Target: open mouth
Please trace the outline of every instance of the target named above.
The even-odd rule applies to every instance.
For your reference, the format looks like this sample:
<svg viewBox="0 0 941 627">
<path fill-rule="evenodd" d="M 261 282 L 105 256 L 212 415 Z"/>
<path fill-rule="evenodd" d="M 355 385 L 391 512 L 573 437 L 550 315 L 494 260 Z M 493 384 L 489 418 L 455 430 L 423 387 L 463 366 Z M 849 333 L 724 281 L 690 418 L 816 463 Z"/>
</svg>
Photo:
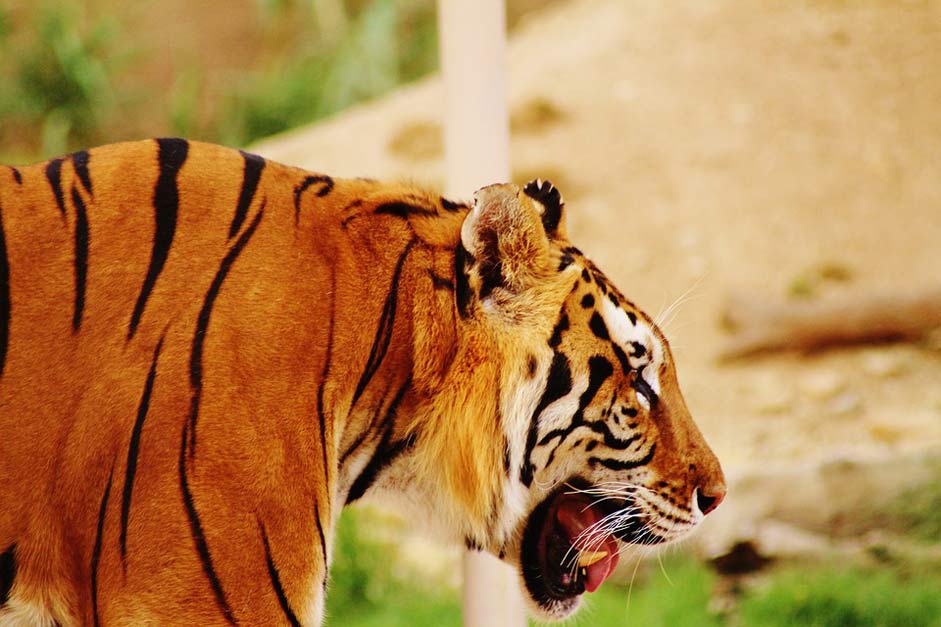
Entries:
<svg viewBox="0 0 941 627">
<path fill-rule="evenodd" d="M 524 532 L 521 550 L 522 574 L 528 590 L 535 601 L 546 610 L 565 613 L 574 608 L 580 595 L 585 592 L 593 592 L 611 575 L 618 563 L 619 540 L 634 544 L 659 544 L 663 539 L 651 534 L 642 517 L 636 514 L 633 499 L 594 499 L 569 487 L 564 487 L 538 505 L 530 516 Z"/>
</svg>

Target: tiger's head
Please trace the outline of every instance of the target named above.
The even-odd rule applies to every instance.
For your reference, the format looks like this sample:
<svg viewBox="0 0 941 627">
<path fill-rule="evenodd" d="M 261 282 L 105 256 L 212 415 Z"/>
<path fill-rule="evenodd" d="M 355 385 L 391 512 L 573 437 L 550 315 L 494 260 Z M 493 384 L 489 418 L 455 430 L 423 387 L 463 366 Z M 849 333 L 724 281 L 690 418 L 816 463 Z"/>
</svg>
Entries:
<svg viewBox="0 0 941 627">
<path fill-rule="evenodd" d="M 473 405 L 478 416 L 451 422 L 433 463 L 448 467 L 452 493 L 478 508 L 469 507 L 464 529 L 468 544 L 486 550 L 517 567 L 535 613 L 545 619 L 561 619 L 577 609 L 582 592 L 595 590 L 616 567 L 619 553 L 626 545 L 660 545 L 685 537 L 723 500 L 726 490 L 721 466 L 693 421 L 682 396 L 668 343 L 651 318 L 628 301 L 566 237 L 563 198 L 549 182 L 534 181 L 523 187 L 496 185 L 480 189 L 463 224 L 455 264 L 455 289 L 461 338 L 451 377 L 451 414 Z M 482 453 L 493 440 L 501 444 L 490 453 Z"/>
</svg>

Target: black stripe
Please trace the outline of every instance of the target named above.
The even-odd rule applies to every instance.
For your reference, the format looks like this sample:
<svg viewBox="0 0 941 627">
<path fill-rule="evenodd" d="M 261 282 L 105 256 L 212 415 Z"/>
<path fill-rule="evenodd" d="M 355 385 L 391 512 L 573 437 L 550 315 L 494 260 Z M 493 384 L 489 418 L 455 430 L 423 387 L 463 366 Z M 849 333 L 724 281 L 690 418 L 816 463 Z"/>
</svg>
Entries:
<svg viewBox="0 0 941 627">
<path fill-rule="evenodd" d="M 14 178 L 17 184 L 20 185 L 22 184 L 22 176 L 19 170 L 15 167 L 10 167 Z"/>
<path fill-rule="evenodd" d="M 466 269 L 466 263 L 470 255 L 463 245 L 460 241 L 455 249 L 454 262 L 455 286 L 455 299 L 458 312 L 461 318 L 467 318 L 470 313 L 470 305 L 472 294 Z"/>
<path fill-rule="evenodd" d="M 94 626 L 98 627 L 100 623 L 98 609 L 98 569 L 103 541 L 103 534 L 106 512 L 112 483 L 113 473 L 113 464 L 112 466 L 105 490 L 101 500 L 98 518 L 96 535 L 91 562 L 91 582 Z"/>
<path fill-rule="evenodd" d="M 399 201 L 394 201 L 379 205 L 373 212 L 378 215 L 392 215 L 402 218 L 406 218 L 410 215 L 428 215 L 433 216 L 437 215 L 437 210 L 434 208 L 419 206 Z"/>
<path fill-rule="evenodd" d="M 204 572 L 210 584 L 218 607 L 229 624 L 236 625 L 237 622 L 229 605 L 224 591 L 214 569 L 211 556 L 188 482 L 186 468 L 188 424 L 184 423 L 178 465 L 181 492 L 193 540 Z"/>
<path fill-rule="evenodd" d="M 158 147 L 159 176 L 155 185 L 152 201 L 154 212 L 155 230 L 151 258 L 148 269 L 132 314 L 128 329 L 127 340 L 133 338 L 145 308 L 148 299 L 165 264 L 173 239 L 176 225 L 179 202 L 178 175 L 188 156 L 189 145 L 186 140 L 176 139 L 157 139 Z"/>
<path fill-rule="evenodd" d="M 393 428 L 398 409 L 405 395 L 410 388 L 412 383 L 412 376 L 409 375 L 398 390 L 390 403 L 382 420 L 377 429 L 382 431 Z"/>
<path fill-rule="evenodd" d="M 228 237 L 231 239 L 240 229 L 256 192 L 266 161 L 258 155 L 240 151 L 244 161 L 242 186 L 235 214 L 230 228 Z"/>
<path fill-rule="evenodd" d="M 610 469 L 620 471 L 634 469 L 649 464 L 652 460 L 655 453 L 656 446 L 654 443 L 651 447 L 647 455 L 642 459 L 634 461 L 623 461 L 619 460 L 593 457 L 589 458 L 589 463 L 593 466 L 600 464 Z"/>
<path fill-rule="evenodd" d="M 388 392 L 388 388 L 383 394 L 375 410 L 372 415 L 366 428 L 362 430 L 347 449 L 341 454 L 338 466 L 342 468 L 349 456 L 355 452 L 360 447 L 367 437 L 372 436 L 376 425 L 380 415 L 383 411 Z"/>
<path fill-rule="evenodd" d="M 615 450 L 625 450 L 642 438 L 642 434 L 636 433 L 626 439 L 621 439 L 613 434 L 605 421 L 585 423 L 585 425 L 593 431 L 603 435 L 605 447 Z M 592 444 L 597 444 L 597 441 L 592 441 Z"/>
<path fill-rule="evenodd" d="M 651 409 L 655 409 L 657 406 L 659 401 L 659 397 L 643 377 L 643 372 L 646 365 L 636 371 L 635 375 L 631 382 L 631 387 L 634 388 L 636 392 L 644 396 L 650 404 Z"/>
<path fill-rule="evenodd" d="M 359 208 L 363 203 L 363 199 L 357 199 L 352 201 L 342 209 L 341 214 L 345 216 L 341 222 L 341 226 L 345 229 L 354 220 L 363 217 L 364 214 L 360 212 L 355 212 L 352 210 Z"/>
<path fill-rule="evenodd" d="M 66 214 L 65 207 L 64 195 L 61 185 L 61 170 L 63 158 L 56 158 L 48 162 L 45 170 L 45 174 L 55 196 L 56 203 L 64 219 Z"/>
<path fill-rule="evenodd" d="M 12 307 L 11 300 L 9 278 L 9 263 L 2 217 L 2 207 L 0 207 L 0 377 L 4 371 L 9 339 Z"/>
<path fill-rule="evenodd" d="M 323 197 L 330 193 L 334 187 L 334 183 L 333 179 L 325 175 L 309 175 L 295 187 L 294 193 L 295 215 L 295 226 L 299 221 L 301 195 L 311 186 L 315 184 L 322 184 L 321 188 L 317 191 L 317 197 Z"/>
<path fill-rule="evenodd" d="M 386 410 L 382 421 L 377 423 L 377 419 L 382 412 L 385 400 L 388 390 L 384 394 L 366 429 L 363 430 L 352 444 L 348 450 L 343 453 L 340 460 L 340 467 L 344 464 L 349 455 L 355 452 L 367 438 L 379 434 L 384 434 L 386 428 L 390 420 L 394 419 L 395 412 L 411 382 L 410 376 L 399 389 Z"/>
<path fill-rule="evenodd" d="M 201 309 L 198 316 L 196 328 L 193 338 L 190 362 L 190 383 L 193 390 L 189 423 L 190 427 L 190 455 L 195 455 L 196 437 L 196 430 L 202 386 L 202 356 L 204 343 L 210 320 L 213 306 L 229 271 L 257 228 L 264 214 L 267 201 L 263 200 L 262 205 L 252 223 L 239 237 L 223 259 L 217 272 L 207 292 Z"/>
<path fill-rule="evenodd" d="M 614 369 L 610 361 L 606 358 L 600 355 L 594 355 L 589 360 L 589 385 L 580 397 L 578 409 L 574 417 L 577 421 L 581 421 L 585 409 L 594 398 L 600 388 L 607 379 L 613 375 Z"/>
<path fill-rule="evenodd" d="M 154 351 L 151 365 L 140 401 L 129 445 L 123 491 L 121 514 L 120 541 L 120 549 L 123 569 L 126 574 L 127 568 L 127 552 L 126 548 L 127 530 L 138 458 L 143 425 L 148 412 L 151 395 L 156 375 L 157 362 L 163 345 L 164 337 L 161 337 Z"/>
<path fill-rule="evenodd" d="M 631 370 L 630 364 L 627 356 L 622 348 L 613 341 L 612 340 L 611 345 L 613 350 L 622 367 L 622 371 L 626 374 Z"/>
<path fill-rule="evenodd" d="M 523 465 L 520 472 L 520 480 L 524 485 L 529 486 L 533 480 L 534 468 L 531 457 L 536 445 L 538 437 L 539 418 L 542 412 L 552 403 L 570 393 L 573 385 L 569 360 L 563 353 L 555 352 L 543 394 L 531 417 L 527 439 Z"/>
<path fill-rule="evenodd" d="M 600 314 L 596 310 L 591 316 L 589 325 L 594 335 L 600 339 L 607 341 L 611 339 L 608 330 L 604 321 Z"/>
<path fill-rule="evenodd" d="M 383 438 L 370 461 L 351 487 L 347 497 L 346 504 L 350 504 L 361 498 L 377 479 L 380 473 L 393 463 L 400 455 L 414 446 L 416 439 L 414 434 L 400 441 L 391 443 L 392 430 L 391 425 L 385 432 Z"/>
<path fill-rule="evenodd" d="M 588 425 L 584 420 L 584 411 L 594 398 L 601 386 L 614 372 L 613 366 L 609 360 L 602 356 L 596 355 L 589 359 L 589 384 L 579 398 L 579 405 L 567 427 L 553 430 L 545 435 L 539 440 L 538 445 L 543 447 L 557 437 L 561 438 L 551 453 L 546 463 L 547 468 L 551 462 L 556 450 L 577 428 Z"/>
<path fill-rule="evenodd" d="M 385 356 L 389 346 L 394 328 L 394 321 L 396 312 L 398 291 L 398 285 L 405 262 L 416 240 L 409 241 L 397 262 L 387 294 L 374 339 L 365 367 L 355 390 L 352 403 L 354 406 L 379 368 Z"/>
<path fill-rule="evenodd" d="M 465 203 L 452 201 L 444 197 L 440 197 L 439 200 L 442 206 L 442 208 L 449 212 L 457 212 L 463 210 L 467 210 L 471 208 Z"/>
<path fill-rule="evenodd" d="M 78 331 L 81 325 L 85 300 L 88 258 L 89 236 L 89 229 L 86 208 L 77 189 L 73 186 L 71 194 L 76 213 L 75 232 L 74 259 L 75 283 L 75 295 L 72 325 L 73 333 Z"/>
<path fill-rule="evenodd" d="M 314 506 L 315 522 L 317 527 L 320 543 L 324 567 L 324 572 L 323 576 L 324 580 L 324 586 L 326 586 L 328 563 L 327 545 L 321 519 L 319 506 L 316 500 Z"/>
<path fill-rule="evenodd" d="M 362 497 L 376 479 L 381 471 L 394 461 L 397 456 L 414 442 L 406 440 L 390 448 L 389 444 L 398 408 L 411 384 L 411 376 L 403 384 L 390 404 L 379 428 L 384 433 L 370 460 L 353 483 L 347 495 L 346 504 L 349 504 Z"/>
<path fill-rule="evenodd" d="M 481 254 L 479 258 L 478 273 L 480 277 L 480 284 L 478 297 L 482 300 L 491 295 L 494 289 L 498 287 L 506 287 L 508 283 L 503 273 L 502 262 L 499 257 L 492 259 L 489 255 Z M 499 234 L 495 231 L 491 231 L 486 240 L 485 251 L 493 251 L 498 253 L 499 249 Z"/>
<path fill-rule="evenodd" d="M 454 285 L 450 279 L 436 275 L 430 268 L 427 271 L 432 281 L 434 289 L 443 289 L 449 291 L 454 291 Z"/>
<path fill-rule="evenodd" d="M 328 489 L 330 485 L 330 469 L 328 461 L 326 434 L 326 424 L 327 418 L 324 403 L 325 385 L 329 375 L 333 349 L 336 296 L 336 276 L 334 271 L 331 275 L 330 306 L 330 314 L 328 320 L 328 337 L 324 364 L 320 379 L 317 396 L 317 407 L 325 483 Z"/>
<path fill-rule="evenodd" d="M 602 316 L 595 310 L 590 319 L 589 325 L 594 335 L 600 339 L 610 341 L 612 348 L 622 367 L 623 372 L 626 374 L 630 371 L 630 365 L 627 357 L 623 349 L 616 343 L 611 338 L 605 322 Z M 593 298 L 590 294 L 585 296 L 582 302 L 583 306 L 585 306 L 586 299 L 591 298 L 593 303 Z"/>
<path fill-rule="evenodd" d="M 284 614 L 289 623 L 295 627 L 300 627 L 300 623 L 295 614 L 291 608 L 280 580 L 279 572 L 273 561 L 269 541 L 264 526 L 260 520 L 257 521 L 262 538 L 265 552 L 265 556 L 270 580 Z"/>
<path fill-rule="evenodd" d="M 0 556 L 0 609 L 8 602 L 11 589 L 16 576 L 17 566 L 15 553 L 17 544 L 13 543 Z"/>
<path fill-rule="evenodd" d="M 562 334 L 569 329 L 569 320 L 564 310 L 560 313 L 560 317 L 554 328 L 551 336 L 548 342 L 549 346 L 555 349 L 561 344 L 562 338 Z"/>
<path fill-rule="evenodd" d="M 88 166 L 90 157 L 88 151 L 80 151 L 72 154 L 72 161 L 74 169 L 89 196 L 93 196 L 93 189 Z"/>
</svg>

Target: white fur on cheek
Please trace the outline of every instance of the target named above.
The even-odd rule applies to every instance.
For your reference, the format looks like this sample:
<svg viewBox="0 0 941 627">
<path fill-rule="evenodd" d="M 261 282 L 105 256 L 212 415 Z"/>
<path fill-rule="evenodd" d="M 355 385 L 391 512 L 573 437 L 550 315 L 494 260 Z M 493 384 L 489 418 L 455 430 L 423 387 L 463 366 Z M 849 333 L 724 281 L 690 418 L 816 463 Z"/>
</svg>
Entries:
<svg viewBox="0 0 941 627">
<path fill-rule="evenodd" d="M 528 490 L 519 480 L 519 474 L 525 453 L 525 449 L 530 423 L 546 383 L 548 367 L 543 365 L 536 376 L 525 378 L 522 367 L 504 381 L 501 399 L 501 421 L 509 449 L 510 467 L 505 487 L 503 509 L 501 513 L 500 532 L 505 537 L 514 529 L 517 521 L 526 513 Z"/>
<path fill-rule="evenodd" d="M 551 450 L 558 439 L 541 446 L 537 444 L 546 433 L 568 426 L 579 407 L 579 399 L 589 385 L 589 380 L 587 374 L 573 374 L 573 383 L 572 388 L 568 394 L 556 400 L 543 410 L 538 419 L 539 423 L 539 430 L 536 447 L 533 454 L 533 460 L 536 471 L 536 480 L 534 487 L 537 491 L 536 498 L 541 498 L 545 493 L 555 487 L 555 482 L 565 479 L 572 471 L 581 469 L 581 458 L 569 460 L 573 465 L 567 464 L 565 459 L 561 459 L 557 457 L 551 468 L 551 475 L 544 473 Z"/>
</svg>

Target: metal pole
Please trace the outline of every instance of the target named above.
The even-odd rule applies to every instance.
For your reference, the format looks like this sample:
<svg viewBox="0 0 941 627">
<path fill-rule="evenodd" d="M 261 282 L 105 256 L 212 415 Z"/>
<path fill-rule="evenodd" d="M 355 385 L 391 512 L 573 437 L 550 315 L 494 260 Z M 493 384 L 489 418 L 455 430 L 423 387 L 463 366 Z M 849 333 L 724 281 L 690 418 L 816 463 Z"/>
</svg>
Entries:
<svg viewBox="0 0 941 627">
<path fill-rule="evenodd" d="M 504 0 L 438 0 L 438 13 L 440 58 L 445 90 L 445 148 L 448 194 L 467 199 L 478 188 L 491 183 L 509 181 L 511 177 L 509 157 L 509 128 L 506 89 L 506 37 Z M 514 570 L 488 554 L 469 552 L 464 555 L 463 570 L 464 579 L 463 608 L 464 624 L 468 627 L 513 627 L 526 625 L 525 611 L 519 592 L 519 578 Z"/>
</svg>

